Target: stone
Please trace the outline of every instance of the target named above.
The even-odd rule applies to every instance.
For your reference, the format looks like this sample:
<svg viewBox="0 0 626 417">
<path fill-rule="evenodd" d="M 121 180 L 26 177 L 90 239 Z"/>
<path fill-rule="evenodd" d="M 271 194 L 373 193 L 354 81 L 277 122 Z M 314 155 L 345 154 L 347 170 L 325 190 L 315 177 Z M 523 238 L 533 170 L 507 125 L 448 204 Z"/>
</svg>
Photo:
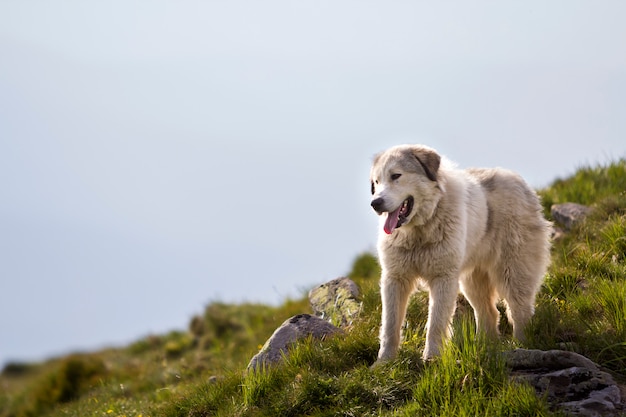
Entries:
<svg viewBox="0 0 626 417">
<path fill-rule="evenodd" d="M 222 376 L 213 375 L 208 378 L 208 383 L 211 384 L 215 384 L 223 380 L 225 378 Z"/>
<path fill-rule="evenodd" d="M 263 367 L 280 363 L 288 353 L 288 349 L 299 340 L 310 336 L 316 339 L 322 339 L 329 335 L 333 335 L 341 331 L 340 329 L 325 320 L 309 314 L 300 314 L 287 319 L 273 334 L 266 342 L 258 354 L 252 358 L 247 368 L 249 370 L 256 370 Z"/>
<path fill-rule="evenodd" d="M 507 365 L 514 370 L 533 369 L 544 369 L 551 370 L 562 369 L 570 367 L 582 367 L 597 370 L 597 365 L 589 359 L 581 355 L 571 351 L 553 350 L 546 351 L 529 349 L 516 349 L 504 353 Z"/>
<path fill-rule="evenodd" d="M 552 226 L 551 235 L 551 239 L 555 241 L 560 239 L 563 238 L 566 234 L 564 230 L 560 227 L 554 225 Z"/>
<path fill-rule="evenodd" d="M 590 207 L 575 203 L 568 202 L 561 204 L 555 204 L 551 206 L 551 214 L 554 220 L 561 225 L 568 231 L 577 223 L 590 213 L 591 209 Z"/>
<path fill-rule="evenodd" d="M 361 309 L 361 304 L 357 299 L 359 295 L 359 288 L 350 278 L 342 277 L 328 282 L 312 289 L 309 293 L 309 301 L 315 315 L 332 323 L 338 326 L 345 327 L 351 325 L 355 317 L 357 317 Z"/>
<path fill-rule="evenodd" d="M 555 409 L 559 409 L 567 414 L 585 416 L 598 416 L 613 415 L 623 408 L 620 390 L 616 383 L 611 375 L 600 370 L 594 362 L 583 356 L 573 352 L 555 350 L 545 351 L 535 350 L 518 349 L 504 354 L 507 365 L 512 369 L 512 379 L 528 383 L 535 388 L 538 395 L 546 397 L 548 401 Z"/>
<path fill-rule="evenodd" d="M 562 403 L 560 404 L 560 408 L 570 414 L 588 416 L 612 416 L 616 414 L 618 410 L 623 413 L 623 408 L 620 403 L 621 399 L 620 389 L 614 384 L 603 389 L 591 391 L 586 399 Z"/>
</svg>

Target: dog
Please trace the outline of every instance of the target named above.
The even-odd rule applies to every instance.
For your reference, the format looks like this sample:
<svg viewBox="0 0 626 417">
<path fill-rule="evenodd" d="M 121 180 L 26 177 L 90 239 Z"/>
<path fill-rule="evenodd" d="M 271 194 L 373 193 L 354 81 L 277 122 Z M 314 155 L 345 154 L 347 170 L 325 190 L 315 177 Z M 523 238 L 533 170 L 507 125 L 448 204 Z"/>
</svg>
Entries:
<svg viewBox="0 0 626 417">
<path fill-rule="evenodd" d="M 551 223 L 544 218 L 538 196 L 518 174 L 501 168 L 478 168 L 461 170 L 432 148 L 421 145 L 399 145 L 375 156 L 371 170 L 371 206 L 380 217 L 381 229 L 377 245 L 378 255 L 382 270 L 381 278 L 382 322 L 377 364 L 395 357 L 402 337 L 401 332 L 410 295 L 418 289 L 429 291 L 429 302 L 424 361 L 439 356 L 444 342 L 451 337 L 451 325 L 459 289 L 473 308 L 478 331 L 497 338 L 499 315 L 496 304 L 502 298 L 507 308 L 507 316 L 513 327 L 513 337 L 524 340 L 524 329 L 534 313 L 535 299 L 550 261 L 550 239 Z"/>
</svg>

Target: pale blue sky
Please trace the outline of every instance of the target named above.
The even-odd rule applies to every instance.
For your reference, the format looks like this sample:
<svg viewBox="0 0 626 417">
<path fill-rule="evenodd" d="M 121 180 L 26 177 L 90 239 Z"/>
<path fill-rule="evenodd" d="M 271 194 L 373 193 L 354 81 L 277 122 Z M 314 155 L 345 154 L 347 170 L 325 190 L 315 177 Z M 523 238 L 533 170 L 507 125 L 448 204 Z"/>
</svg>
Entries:
<svg viewBox="0 0 626 417">
<path fill-rule="evenodd" d="M 502 166 L 519 171 L 533 186 L 540 187 L 586 163 L 604 162 L 626 155 L 626 3 L 620 1 L 430 2 L 317 1 L 249 2 L 80 1 L 46 2 L 6 0 L 0 7 L 0 361 L 38 359 L 72 350 L 124 343 L 148 334 L 184 327 L 210 300 L 277 302 L 347 272 L 355 255 L 374 248 L 379 223 L 369 207 L 368 170 L 374 153 L 399 142 L 426 143 L 462 166 Z"/>
</svg>

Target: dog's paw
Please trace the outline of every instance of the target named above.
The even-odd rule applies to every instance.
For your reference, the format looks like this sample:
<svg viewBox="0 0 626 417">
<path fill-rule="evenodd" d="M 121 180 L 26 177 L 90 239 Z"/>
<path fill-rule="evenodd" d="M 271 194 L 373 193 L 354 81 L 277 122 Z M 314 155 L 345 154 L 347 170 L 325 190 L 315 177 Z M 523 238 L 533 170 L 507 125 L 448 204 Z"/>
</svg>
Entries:
<svg viewBox="0 0 626 417">
<path fill-rule="evenodd" d="M 371 370 L 374 370 L 379 368 L 385 364 L 388 363 L 388 360 L 384 359 L 377 359 L 370 367 Z"/>
</svg>

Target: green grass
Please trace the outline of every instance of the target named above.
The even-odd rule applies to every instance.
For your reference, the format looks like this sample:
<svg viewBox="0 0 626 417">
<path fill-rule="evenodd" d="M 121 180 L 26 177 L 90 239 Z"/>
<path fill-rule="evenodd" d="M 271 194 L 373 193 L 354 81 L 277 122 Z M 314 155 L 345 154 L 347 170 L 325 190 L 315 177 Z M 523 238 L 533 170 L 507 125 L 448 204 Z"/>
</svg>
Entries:
<svg viewBox="0 0 626 417">
<path fill-rule="evenodd" d="M 403 343 L 398 358 L 375 369 L 369 369 L 377 355 L 381 308 L 378 282 L 380 267 L 372 254 L 361 254 L 348 274 L 361 288 L 362 313 L 344 336 L 300 342 L 281 365 L 254 372 L 245 372 L 246 364 L 280 323 L 293 315 L 310 312 L 306 297 L 287 301 L 278 308 L 264 305 L 211 303 L 184 330 L 146 337 L 123 348 L 71 355 L 35 364 L 11 363 L 0 374 L 0 417 L 79 416 L 173 417 L 178 416 L 417 416 L 553 416 L 545 401 L 535 395 L 533 388 L 510 381 L 500 352 L 516 347 L 503 314 L 501 328 L 505 335 L 498 343 L 475 338 L 471 307 L 460 297 L 454 322 L 455 334 L 440 358 L 426 364 L 420 359 L 427 316 L 427 295 L 416 294 L 409 305 Z M 547 217 L 552 204 L 572 201 L 594 207 L 587 219 L 553 245 L 552 262 L 537 301 L 535 316 L 526 330 L 527 340 L 523 347 L 545 349 L 566 349 L 581 353 L 608 369 L 619 381 L 626 381 L 626 161 L 620 160 L 606 166 L 584 167 L 568 178 L 558 180 L 540 192 Z"/>
<path fill-rule="evenodd" d="M 512 382 L 508 377 L 501 353 L 505 345 L 475 338 L 472 316 L 458 317 L 455 340 L 447 346 L 441 358 L 426 364 L 420 359 L 419 350 L 421 341 L 408 340 L 397 359 L 372 370 L 369 366 L 375 358 L 377 347 L 375 340 L 361 328 L 356 329 L 354 337 L 343 338 L 337 337 L 324 342 L 309 340 L 298 345 L 287 359 L 284 365 L 245 374 L 232 374 L 214 387 L 209 386 L 191 387 L 179 400 L 162 408 L 160 416 L 228 415 L 255 416 L 298 416 L 353 415 L 358 416 L 399 415 L 480 415 L 495 416 L 524 415 L 533 416 L 550 414 L 546 404 L 537 397 L 532 388 Z"/>
<path fill-rule="evenodd" d="M 598 203 L 603 200 L 612 200 L 617 197 L 616 208 L 622 208 L 619 197 L 623 197 L 626 189 L 626 159 L 621 159 L 613 163 L 603 166 L 589 166 L 579 168 L 576 173 L 569 177 L 564 179 L 557 179 L 548 187 L 539 192 L 542 198 L 545 208 L 549 211 L 552 204 L 568 202 L 574 202 L 586 205 L 593 205 Z"/>
</svg>

